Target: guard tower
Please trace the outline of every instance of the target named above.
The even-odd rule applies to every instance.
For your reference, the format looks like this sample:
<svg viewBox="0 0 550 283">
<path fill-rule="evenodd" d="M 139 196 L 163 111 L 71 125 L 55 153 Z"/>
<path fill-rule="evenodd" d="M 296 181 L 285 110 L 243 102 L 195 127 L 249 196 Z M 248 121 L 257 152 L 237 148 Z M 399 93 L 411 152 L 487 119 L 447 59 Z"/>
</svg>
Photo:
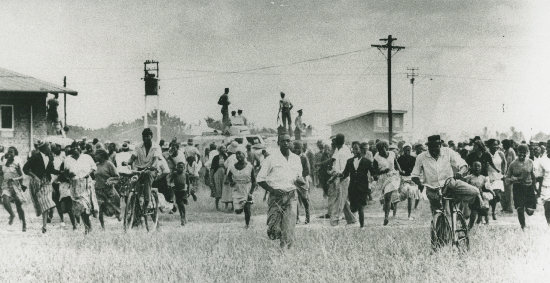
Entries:
<svg viewBox="0 0 550 283">
<path fill-rule="evenodd" d="M 144 128 L 156 125 L 148 125 L 148 118 L 147 101 L 149 96 L 156 96 L 157 100 L 157 126 L 156 124 L 157 132 L 157 143 L 161 138 L 161 132 L 160 109 L 159 84 L 159 62 L 152 60 L 146 60 L 144 63 L 144 75 L 143 79 L 145 83 L 144 109 Z"/>
</svg>

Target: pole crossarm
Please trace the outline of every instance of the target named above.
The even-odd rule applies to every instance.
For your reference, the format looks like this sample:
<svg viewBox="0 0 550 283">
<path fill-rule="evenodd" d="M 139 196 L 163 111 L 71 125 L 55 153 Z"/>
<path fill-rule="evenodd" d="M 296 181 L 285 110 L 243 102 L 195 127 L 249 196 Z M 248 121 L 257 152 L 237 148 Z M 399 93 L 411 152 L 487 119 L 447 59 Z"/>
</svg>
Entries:
<svg viewBox="0 0 550 283">
<path fill-rule="evenodd" d="M 390 35 L 386 38 L 381 39 L 379 40 L 385 42 L 385 44 L 371 44 L 371 46 L 376 48 L 383 54 L 382 50 L 387 50 L 387 56 L 385 56 L 387 61 L 387 72 L 388 94 L 388 131 L 389 129 L 388 136 L 389 137 L 388 142 L 391 144 L 393 140 L 393 115 L 392 110 L 391 87 L 391 60 L 394 55 L 401 50 L 406 48 L 402 46 L 392 46 L 393 41 L 398 40 Z M 391 53 L 395 50 L 395 53 Z"/>
</svg>

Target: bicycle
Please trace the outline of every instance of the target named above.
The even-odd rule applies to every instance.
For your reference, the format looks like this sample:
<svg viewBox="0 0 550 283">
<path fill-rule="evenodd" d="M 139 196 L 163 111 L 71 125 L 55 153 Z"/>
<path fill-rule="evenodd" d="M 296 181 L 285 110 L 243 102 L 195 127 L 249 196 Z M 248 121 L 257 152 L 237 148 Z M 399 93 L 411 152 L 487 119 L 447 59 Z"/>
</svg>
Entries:
<svg viewBox="0 0 550 283">
<path fill-rule="evenodd" d="M 451 177 L 445 180 L 443 188 L 435 188 L 438 192 L 440 199 L 442 209 L 438 209 L 433 217 L 431 228 L 431 242 L 433 250 L 437 250 L 445 246 L 450 244 L 458 249 L 459 251 L 464 252 L 469 250 L 469 242 L 468 227 L 463 214 L 460 208 L 460 202 L 455 203 L 453 198 L 447 197 L 443 194 L 441 189 L 446 192 L 450 181 L 455 179 Z"/>
<path fill-rule="evenodd" d="M 126 205 L 124 213 L 123 225 L 125 233 L 129 229 L 142 225 L 141 218 L 143 218 L 147 232 L 158 227 L 159 208 L 158 201 L 158 194 L 156 190 L 152 188 L 149 204 L 145 211 L 143 211 L 143 204 L 144 200 L 143 195 L 143 186 L 141 180 L 147 170 L 146 169 L 137 173 L 127 174 L 131 176 L 128 186 L 129 188 L 126 198 Z M 150 228 L 148 220 L 148 215 L 151 215 L 152 220 L 152 224 Z"/>
</svg>

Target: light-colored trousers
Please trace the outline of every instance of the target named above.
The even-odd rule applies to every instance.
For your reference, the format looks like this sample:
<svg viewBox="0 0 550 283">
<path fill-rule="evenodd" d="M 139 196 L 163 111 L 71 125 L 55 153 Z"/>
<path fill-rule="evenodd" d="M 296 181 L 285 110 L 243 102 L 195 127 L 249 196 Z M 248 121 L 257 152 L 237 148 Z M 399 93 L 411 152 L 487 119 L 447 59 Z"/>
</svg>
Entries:
<svg viewBox="0 0 550 283">
<path fill-rule="evenodd" d="M 349 224 L 356 222 L 356 219 L 351 211 L 348 199 L 348 194 L 349 178 L 343 179 L 337 178 L 333 183 L 329 185 L 328 196 L 328 202 L 330 218 L 330 222 L 332 226 L 337 226 L 342 212 L 343 210 L 346 221 Z"/>
<path fill-rule="evenodd" d="M 269 193 L 268 205 L 267 222 L 268 228 L 267 233 L 270 239 L 275 240 L 279 238 L 281 247 L 292 246 L 294 239 L 294 233 L 296 222 L 297 201 L 296 190 L 295 190 L 279 195 Z"/>
</svg>

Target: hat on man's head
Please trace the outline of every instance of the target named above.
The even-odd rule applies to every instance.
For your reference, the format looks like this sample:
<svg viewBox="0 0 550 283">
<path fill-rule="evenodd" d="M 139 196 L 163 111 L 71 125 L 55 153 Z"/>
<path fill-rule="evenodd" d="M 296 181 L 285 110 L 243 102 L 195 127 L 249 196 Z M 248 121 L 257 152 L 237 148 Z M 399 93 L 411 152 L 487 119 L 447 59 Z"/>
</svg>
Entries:
<svg viewBox="0 0 550 283">
<path fill-rule="evenodd" d="M 128 149 L 129 147 L 128 143 L 124 142 L 122 145 L 122 149 Z"/>
<path fill-rule="evenodd" d="M 296 111 L 299 113 L 303 113 L 303 109 L 300 109 Z"/>
<path fill-rule="evenodd" d="M 231 153 L 236 153 L 237 149 L 238 149 L 239 145 L 236 141 L 232 141 L 230 145 L 227 146 L 227 151 Z"/>
<path fill-rule="evenodd" d="M 187 142 L 188 145 L 192 145 L 193 143 L 193 139 L 191 138 L 189 138 Z"/>
<path fill-rule="evenodd" d="M 49 143 L 41 141 L 42 140 L 38 140 L 35 145 L 36 145 L 37 148 L 40 149 L 46 148 L 49 144 Z"/>
<path fill-rule="evenodd" d="M 441 135 L 431 135 L 433 136 L 429 136 L 426 145 L 435 144 L 441 144 L 442 142 L 440 136 Z"/>
</svg>

